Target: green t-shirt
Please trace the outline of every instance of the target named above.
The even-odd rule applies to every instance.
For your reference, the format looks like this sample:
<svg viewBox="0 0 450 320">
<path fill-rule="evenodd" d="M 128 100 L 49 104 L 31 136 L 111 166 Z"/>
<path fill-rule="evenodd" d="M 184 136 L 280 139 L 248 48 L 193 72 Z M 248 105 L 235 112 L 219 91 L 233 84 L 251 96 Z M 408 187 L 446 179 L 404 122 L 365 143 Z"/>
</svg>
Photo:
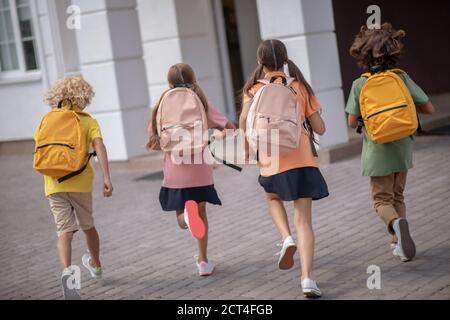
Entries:
<svg viewBox="0 0 450 320">
<path fill-rule="evenodd" d="M 386 176 L 393 173 L 404 172 L 412 168 L 412 150 L 414 138 L 413 136 L 389 143 L 383 144 L 377 144 L 369 140 L 364 128 L 363 141 L 363 146 L 361 159 L 362 163 L 362 176 Z M 361 116 L 360 107 L 360 92 L 367 78 L 361 77 L 354 81 L 346 107 L 346 112 L 358 117 Z M 430 99 L 424 92 L 407 74 L 399 74 L 400 78 L 405 82 L 406 86 L 409 90 L 415 104 L 419 106 L 426 104 Z"/>
</svg>

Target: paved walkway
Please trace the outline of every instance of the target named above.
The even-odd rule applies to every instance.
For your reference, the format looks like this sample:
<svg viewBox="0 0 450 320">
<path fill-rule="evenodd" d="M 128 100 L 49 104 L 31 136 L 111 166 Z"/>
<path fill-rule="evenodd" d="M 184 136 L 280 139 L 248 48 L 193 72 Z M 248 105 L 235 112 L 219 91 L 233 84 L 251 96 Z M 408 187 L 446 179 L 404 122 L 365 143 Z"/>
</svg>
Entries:
<svg viewBox="0 0 450 320">
<path fill-rule="evenodd" d="M 276 269 L 276 244 L 280 239 L 269 217 L 261 188 L 257 184 L 257 170 L 250 168 L 239 174 L 226 168 L 216 169 L 217 188 L 224 203 L 224 207 L 209 207 L 211 229 L 210 258 L 217 263 L 217 272 L 210 278 L 201 279 L 196 276 L 194 263 L 195 243 L 186 232 L 178 230 L 174 214 L 163 214 L 157 201 L 160 184 L 160 174 L 144 178 L 147 173 L 140 168 L 114 165 L 113 177 L 116 188 L 114 198 L 102 199 L 97 180 L 95 198 L 96 221 L 102 239 L 103 261 L 106 276 L 100 281 L 90 280 L 87 273 L 82 269 L 82 297 L 89 299 L 303 299 L 299 289 L 299 260 L 293 270 L 282 272 Z M 450 137 L 421 137 L 416 145 L 415 168 L 410 172 L 406 195 L 410 225 L 417 247 L 417 258 L 411 263 L 400 263 L 389 251 L 389 238 L 382 223 L 372 210 L 369 200 L 369 181 L 359 175 L 360 168 L 359 157 L 322 168 L 329 185 L 331 196 L 314 204 L 314 221 L 316 240 L 315 274 L 326 299 L 450 299 Z M 43 197 L 41 177 L 32 172 L 30 158 L 21 156 L 0 157 L 0 299 L 61 299 L 53 222 L 46 201 Z M 381 268 L 381 290 L 370 290 L 366 288 L 367 267 L 374 264 Z M 74 261 L 79 264 L 85 247 L 80 233 L 74 241 Z"/>
</svg>

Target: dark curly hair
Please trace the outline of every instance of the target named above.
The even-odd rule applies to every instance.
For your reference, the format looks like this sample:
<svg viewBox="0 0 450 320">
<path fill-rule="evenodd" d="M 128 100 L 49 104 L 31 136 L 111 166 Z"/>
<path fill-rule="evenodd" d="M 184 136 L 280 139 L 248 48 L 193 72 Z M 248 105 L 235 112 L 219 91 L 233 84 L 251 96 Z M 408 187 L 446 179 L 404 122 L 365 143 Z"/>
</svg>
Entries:
<svg viewBox="0 0 450 320">
<path fill-rule="evenodd" d="M 366 26 L 362 26 L 360 31 L 356 36 L 354 41 L 350 49 L 351 56 L 355 58 L 358 64 L 358 66 L 366 72 L 371 72 L 396 68 L 397 62 L 403 51 L 404 46 L 401 40 L 407 34 L 402 30 L 395 30 L 391 23 L 383 23 L 379 29 L 370 29 Z"/>
</svg>

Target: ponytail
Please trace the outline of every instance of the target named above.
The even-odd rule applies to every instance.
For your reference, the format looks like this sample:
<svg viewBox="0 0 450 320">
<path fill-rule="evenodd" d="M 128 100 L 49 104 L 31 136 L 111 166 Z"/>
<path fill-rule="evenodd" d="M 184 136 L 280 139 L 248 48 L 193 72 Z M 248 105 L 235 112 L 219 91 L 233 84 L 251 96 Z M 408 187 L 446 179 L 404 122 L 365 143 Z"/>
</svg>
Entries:
<svg viewBox="0 0 450 320">
<path fill-rule="evenodd" d="M 208 113 L 208 108 L 209 104 L 207 99 L 206 96 L 203 91 L 197 83 L 198 82 L 194 82 L 190 87 L 191 90 L 195 92 L 201 101 L 204 107 L 206 113 Z"/>
<path fill-rule="evenodd" d="M 258 80 L 262 79 L 264 71 L 264 66 L 261 64 L 259 64 L 256 68 L 252 74 L 248 79 L 243 89 L 243 96 L 247 95 L 253 98 L 253 96 L 250 92 L 251 88 L 258 82 Z M 242 101 L 244 100 L 243 98 Z"/>
<path fill-rule="evenodd" d="M 158 110 L 163 99 L 165 95 L 169 90 L 166 90 L 161 96 L 157 104 L 153 108 L 151 116 L 151 125 L 150 129 L 151 129 L 149 140 L 146 146 L 147 150 L 153 150 L 157 151 L 161 150 L 160 143 L 157 126 L 157 116 Z"/>
<path fill-rule="evenodd" d="M 308 82 L 306 80 L 303 74 L 297 66 L 292 60 L 288 59 L 287 61 L 289 73 L 291 77 L 293 77 L 299 82 L 303 85 L 304 85 L 307 91 L 310 96 L 314 96 L 315 94 L 312 88 Z"/>
<path fill-rule="evenodd" d="M 288 59 L 287 61 L 289 73 L 291 77 L 293 77 L 304 86 L 308 94 L 307 100 L 308 99 L 307 103 L 311 104 L 311 97 L 315 96 L 315 94 L 310 84 L 307 82 L 302 73 L 295 63 L 292 60 Z M 315 135 L 311 125 L 308 119 L 306 119 L 305 122 L 307 128 L 309 132 L 311 139 L 311 143 L 317 143 L 317 140 L 315 139 Z"/>
</svg>

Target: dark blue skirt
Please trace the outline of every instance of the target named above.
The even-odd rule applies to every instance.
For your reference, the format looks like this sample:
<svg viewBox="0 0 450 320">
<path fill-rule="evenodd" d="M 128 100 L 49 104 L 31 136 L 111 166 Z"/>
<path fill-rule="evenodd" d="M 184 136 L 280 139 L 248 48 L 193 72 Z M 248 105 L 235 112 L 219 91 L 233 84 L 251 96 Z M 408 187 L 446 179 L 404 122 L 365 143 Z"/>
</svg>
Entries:
<svg viewBox="0 0 450 320">
<path fill-rule="evenodd" d="M 209 186 L 177 189 L 162 187 L 160 191 L 159 198 L 161 206 L 164 211 L 173 211 L 184 210 L 186 202 L 190 200 L 196 201 L 198 203 L 207 202 L 216 205 L 222 205 L 222 204 L 214 187 L 214 184 Z"/>
<path fill-rule="evenodd" d="M 267 177 L 259 176 L 259 183 L 264 189 L 266 193 L 270 193 L 277 194 L 280 199 L 284 201 L 294 201 L 303 198 L 311 198 L 314 200 L 318 200 L 327 197 L 329 194 L 327 185 L 319 169 L 312 167 L 307 167 L 303 168 L 294 169 L 271 176 Z"/>
</svg>

